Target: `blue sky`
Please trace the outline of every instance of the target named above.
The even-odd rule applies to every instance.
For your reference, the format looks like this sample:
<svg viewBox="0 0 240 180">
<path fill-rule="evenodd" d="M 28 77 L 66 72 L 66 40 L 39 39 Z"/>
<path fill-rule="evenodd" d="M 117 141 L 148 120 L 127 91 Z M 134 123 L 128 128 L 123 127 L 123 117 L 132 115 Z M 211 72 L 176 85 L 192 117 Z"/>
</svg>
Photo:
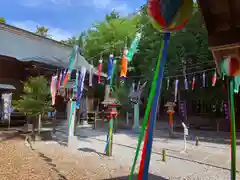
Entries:
<svg viewBox="0 0 240 180">
<path fill-rule="evenodd" d="M 6 19 L 7 23 L 30 31 L 35 31 L 37 25 L 41 25 L 49 27 L 49 33 L 54 39 L 58 40 L 62 40 L 74 35 L 78 35 L 82 31 L 91 27 L 92 23 L 97 21 L 101 21 L 104 17 L 106 13 L 111 12 L 112 8 L 119 12 L 123 15 L 133 12 L 147 1 L 145 0 L 1 0 L 1 6 L 0 17 L 4 17 Z"/>
</svg>

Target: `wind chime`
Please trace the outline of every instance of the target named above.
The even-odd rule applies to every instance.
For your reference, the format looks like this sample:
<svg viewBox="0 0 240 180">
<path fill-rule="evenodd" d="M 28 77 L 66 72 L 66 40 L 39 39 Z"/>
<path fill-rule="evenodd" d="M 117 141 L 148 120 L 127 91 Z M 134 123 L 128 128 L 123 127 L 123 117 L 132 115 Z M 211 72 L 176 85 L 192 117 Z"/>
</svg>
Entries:
<svg viewBox="0 0 240 180">
<path fill-rule="evenodd" d="M 148 12 L 153 25 L 156 28 L 164 33 L 163 41 L 161 43 L 161 47 L 156 67 L 149 97 L 142 125 L 142 129 L 140 134 L 137 148 L 136 153 L 130 175 L 129 179 L 132 180 L 136 164 L 144 134 L 146 134 L 143 148 L 138 177 L 139 180 L 148 180 L 149 162 L 150 162 L 152 145 L 153 139 L 153 132 L 155 123 L 156 115 L 163 77 L 164 68 L 166 61 L 166 53 L 170 36 L 170 32 L 182 29 L 187 22 L 189 21 L 186 19 L 192 16 L 193 8 L 193 1 L 191 0 L 178 1 L 160 0 L 149 0 L 148 7 Z"/>
</svg>

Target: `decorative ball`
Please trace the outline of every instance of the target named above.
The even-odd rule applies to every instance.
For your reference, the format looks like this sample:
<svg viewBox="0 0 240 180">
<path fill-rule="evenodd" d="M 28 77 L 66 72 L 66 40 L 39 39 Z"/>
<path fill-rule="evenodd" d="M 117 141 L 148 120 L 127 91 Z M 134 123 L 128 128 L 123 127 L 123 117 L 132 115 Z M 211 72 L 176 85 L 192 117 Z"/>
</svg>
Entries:
<svg viewBox="0 0 240 180">
<path fill-rule="evenodd" d="M 193 0 L 149 0 L 148 7 L 148 13 L 152 22 L 153 26 L 157 29 L 163 31 L 167 31 L 169 32 L 179 30 L 183 28 L 191 17 L 193 13 Z"/>
</svg>

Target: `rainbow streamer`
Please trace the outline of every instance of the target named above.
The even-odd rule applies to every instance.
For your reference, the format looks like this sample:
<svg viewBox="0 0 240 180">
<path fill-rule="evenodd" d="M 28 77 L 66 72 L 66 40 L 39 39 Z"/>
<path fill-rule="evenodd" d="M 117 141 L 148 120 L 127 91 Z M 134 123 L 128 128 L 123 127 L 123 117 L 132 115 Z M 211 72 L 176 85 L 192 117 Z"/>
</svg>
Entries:
<svg viewBox="0 0 240 180">
<path fill-rule="evenodd" d="M 230 104 L 229 109 L 230 107 L 231 129 L 231 161 L 231 180 L 236 180 L 236 135 L 235 118 L 235 112 L 234 91 L 234 79 L 232 78 L 230 78 L 229 89 L 229 98 Z"/>
<path fill-rule="evenodd" d="M 139 136 L 138 143 L 137 147 L 136 152 L 131 170 L 129 178 L 131 180 L 133 179 L 133 176 L 136 165 L 137 159 L 139 154 L 142 141 L 144 136 L 144 131 L 145 133 L 147 123 L 149 118 L 150 110 L 151 112 L 151 107 L 153 100 L 154 95 L 155 93 L 157 80 L 160 78 L 158 78 L 159 74 L 159 70 L 161 70 L 164 68 L 162 67 L 165 63 L 165 59 L 164 58 L 162 62 L 163 48 L 167 43 L 170 37 L 170 33 L 165 33 L 164 41 L 161 42 L 160 54 L 159 55 L 156 68 L 154 73 L 154 77 L 153 79 L 151 88 L 148 100 L 147 106 L 145 111 L 144 118 L 142 124 L 142 128 Z"/>
<path fill-rule="evenodd" d="M 152 149 L 153 135 L 154 127 L 156 119 L 158 106 L 159 99 L 161 91 L 162 81 L 163 79 L 164 69 L 166 62 L 166 58 L 168 43 L 170 36 L 169 32 L 165 34 L 164 42 L 164 46 L 163 48 L 161 60 L 159 74 L 156 86 L 156 90 L 153 103 L 152 106 L 152 112 L 148 129 L 148 140 L 146 146 L 146 154 L 145 159 L 143 172 L 143 176 L 142 180 L 147 180 L 148 178 L 149 166 L 151 155 Z"/>
</svg>

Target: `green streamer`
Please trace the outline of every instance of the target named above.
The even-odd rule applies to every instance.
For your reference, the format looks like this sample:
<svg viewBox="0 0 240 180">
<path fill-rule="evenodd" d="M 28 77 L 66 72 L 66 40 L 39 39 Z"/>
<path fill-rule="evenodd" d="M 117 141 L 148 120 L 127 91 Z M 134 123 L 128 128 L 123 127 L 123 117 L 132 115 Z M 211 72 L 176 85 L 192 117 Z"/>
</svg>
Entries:
<svg viewBox="0 0 240 180">
<path fill-rule="evenodd" d="M 142 128 L 139 136 L 138 143 L 135 156 L 134 159 L 131 171 L 129 178 L 129 180 L 132 180 L 133 178 L 134 172 L 136 165 L 137 159 L 139 155 L 141 144 L 142 143 L 145 132 L 146 127 L 149 115 L 151 108 L 152 103 L 153 101 L 153 97 L 155 93 L 156 88 L 156 84 L 158 77 L 159 71 L 159 67 L 161 62 L 162 56 L 162 51 L 164 42 L 162 39 L 161 43 L 160 50 L 157 62 L 157 65 L 154 73 L 154 77 L 152 83 L 147 105 L 145 112 L 144 117 L 142 124 Z"/>
<path fill-rule="evenodd" d="M 231 152 L 231 180 L 236 180 L 236 135 L 235 118 L 235 111 L 234 106 L 235 108 L 234 97 L 234 79 L 232 78 L 230 78 L 229 97 L 230 103 L 231 120 Z"/>
<path fill-rule="evenodd" d="M 131 62 L 135 53 L 136 53 L 139 42 L 141 38 L 141 33 L 137 33 L 135 38 L 132 43 L 127 53 L 126 57 L 128 60 L 128 62 Z"/>
</svg>

